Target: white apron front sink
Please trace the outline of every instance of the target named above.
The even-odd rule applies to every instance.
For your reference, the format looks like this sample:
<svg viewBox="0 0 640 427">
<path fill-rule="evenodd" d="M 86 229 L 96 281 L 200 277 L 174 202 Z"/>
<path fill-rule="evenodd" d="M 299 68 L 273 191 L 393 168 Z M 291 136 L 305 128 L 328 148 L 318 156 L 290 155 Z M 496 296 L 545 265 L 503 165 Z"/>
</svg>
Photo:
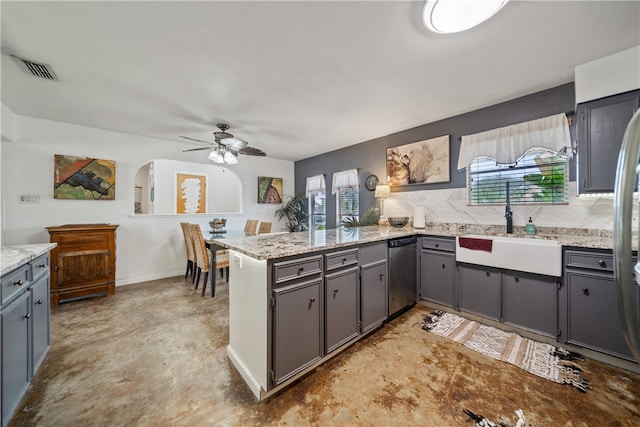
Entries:
<svg viewBox="0 0 640 427">
<path fill-rule="evenodd" d="M 562 246 L 555 240 L 500 236 L 470 235 L 464 235 L 456 237 L 456 261 L 461 262 L 527 272 L 558 277 L 562 276 Z M 471 248 L 463 246 L 471 246 Z"/>
</svg>

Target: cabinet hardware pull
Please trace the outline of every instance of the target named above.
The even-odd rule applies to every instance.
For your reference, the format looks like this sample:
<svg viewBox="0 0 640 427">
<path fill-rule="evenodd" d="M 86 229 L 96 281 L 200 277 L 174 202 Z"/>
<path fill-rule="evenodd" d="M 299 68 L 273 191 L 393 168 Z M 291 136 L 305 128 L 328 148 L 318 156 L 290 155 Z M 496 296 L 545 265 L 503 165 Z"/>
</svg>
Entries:
<svg viewBox="0 0 640 427">
<path fill-rule="evenodd" d="M 299 267 L 298 270 L 298 274 L 300 274 L 304 271 L 304 267 Z"/>
<path fill-rule="evenodd" d="M 28 313 L 24 315 L 24 319 L 28 319 L 32 316 L 30 315 L 32 314 Z"/>
<path fill-rule="evenodd" d="M 445 269 L 446 267 L 444 263 L 442 265 L 442 269 Z"/>
<path fill-rule="evenodd" d="M 439 243 L 435 243 L 435 247 L 438 248 L 439 247 Z"/>
<path fill-rule="evenodd" d="M 20 286 L 23 285 L 23 280 L 21 279 L 13 283 L 15 287 L 16 286 Z"/>
<path fill-rule="evenodd" d="M 602 267 L 606 267 L 606 263 L 603 259 L 599 259 L 601 260 L 598 260 L 598 264 Z"/>
<path fill-rule="evenodd" d="M 384 277 L 384 273 L 379 273 L 379 277 L 381 281 L 382 281 Z"/>
<path fill-rule="evenodd" d="M 488 271 L 486 271 L 486 276 L 489 277 L 490 276 L 490 272 Z"/>
<path fill-rule="evenodd" d="M 36 301 L 35 304 L 40 305 L 42 304 L 42 300 L 40 299 Z"/>
<path fill-rule="evenodd" d="M 315 298 L 310 298 L 310 303 L 311 303 L 315 302 L 316 298 L 314 297 Z"/>
<path fill-rule="evenodd" d="M 582 291 L 585 296 L 589 296 L 590 294 L 590 292 L 588 288 L 583 288 Z"/>
<path fill-rule="evenodd" d="M 345 262 L 346 264 L 347 258 L 343 258 L 342 261 L 343 265 Z"/>
<path fill-rule="evenodd" d="M 57 265 L 54 267 L 54 271 L 57 272 L 59 271 L 59 267 Z"/>
<path fill-rule="evenodd" d="M 333 291 L 334 295 L 338 293 L 339 289 L 334 289 Z"/>
<path fill-rule="evenodd" d="M 519 277 L 517 276 L 515 276 L 514 279 L 516 283 L 519 283 Z"/>
</svg>

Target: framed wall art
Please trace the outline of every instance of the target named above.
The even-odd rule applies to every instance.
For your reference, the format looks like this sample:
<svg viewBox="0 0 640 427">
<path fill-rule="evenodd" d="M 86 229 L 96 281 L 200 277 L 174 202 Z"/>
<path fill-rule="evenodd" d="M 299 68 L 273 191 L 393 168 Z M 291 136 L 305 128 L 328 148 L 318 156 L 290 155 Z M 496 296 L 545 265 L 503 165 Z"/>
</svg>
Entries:
<svg viewBox="0 0 640 427">
<path fill-rule="evenodd" d="M 54 157 L 54 199 L 99 200 L 115 200 L 115 161 L 55 154 Z"/>
<path fill-rule="evenodd" d="M 207 175 L 192 174 L 186 173 L 176 173 L 176 214 L 189 214 L 206 213 L 207 203 Z"/>
<path fill-rule="evenodd" d="M 442 136 L 386 149 L 386 158 L 387 184 L 394 186 L 450 182 L 450 139 L 449 135 Z"/>
<path fill-rule="evenodd" d="M 278 204 L 282 203 L 283 185 L 283 178 L 265 177 L 258 177 L 258 203 Z"/>
</svg>

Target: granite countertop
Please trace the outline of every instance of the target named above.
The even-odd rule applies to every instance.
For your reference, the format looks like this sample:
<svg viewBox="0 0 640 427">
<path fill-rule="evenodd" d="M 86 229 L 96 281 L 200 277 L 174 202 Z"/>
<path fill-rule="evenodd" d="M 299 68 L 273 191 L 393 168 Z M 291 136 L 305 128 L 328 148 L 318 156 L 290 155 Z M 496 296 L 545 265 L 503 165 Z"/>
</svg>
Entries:
<svg viewBox="0 0 640 427">
<path fill-rule="evenodd" d="M 57 243 L 47 243 L 43 244 L 30 244 L 10 246 L 4 246 L 0 248 L 0 275 L 3 275 L 34 259 L 56 247 Z"/>
<path fill-rule="evenodd" d="M 603 249 L 609 249 L 613 247 L 612 231 L 601 229 L 586 229 L 551 227 L 538 227 L 535 235 L 524 234 L 524 227 L 514 227 L 514 234 L 506 235 L 504 226 L 492 225 L 445 223 L 441 224 L 427 223 L 425 229 L 416 229 L 410 226 L 395 228 L 387 226 L 373 226 L 348 229 L 334 229 L 309 232 L 304 232 L 225 238 L 211 238 L 215 243 L 259 260 L 273 259 L 366 243 L 414 235 L 427 235 L 452 237 L 469 234 L 492 236 L 507 236 L 557 240 L 563 246 L 570 246 Z M 634 251 L 637 240 L 633 239 Z"/>
</svg>

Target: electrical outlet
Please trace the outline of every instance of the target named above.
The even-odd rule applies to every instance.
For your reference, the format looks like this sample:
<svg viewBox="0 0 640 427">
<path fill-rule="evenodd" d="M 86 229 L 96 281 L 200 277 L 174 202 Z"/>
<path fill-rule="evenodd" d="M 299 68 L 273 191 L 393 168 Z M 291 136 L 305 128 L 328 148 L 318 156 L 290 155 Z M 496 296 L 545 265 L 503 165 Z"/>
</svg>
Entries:
<svg viewBox="0 0 640 427">
<path fill-rule="evenodd" d="M 242 269 L 242 257 L 239 255 L 234 255 L 234 265 L 239 268 L 237 269 Z"/>
<path fill-rule="evenodd" d="M 22 194 L 18 195 L 18 203 L 21 204 L 39 204 L 40 200 L 40 198 L 39 194 Z"/>
</svg>

